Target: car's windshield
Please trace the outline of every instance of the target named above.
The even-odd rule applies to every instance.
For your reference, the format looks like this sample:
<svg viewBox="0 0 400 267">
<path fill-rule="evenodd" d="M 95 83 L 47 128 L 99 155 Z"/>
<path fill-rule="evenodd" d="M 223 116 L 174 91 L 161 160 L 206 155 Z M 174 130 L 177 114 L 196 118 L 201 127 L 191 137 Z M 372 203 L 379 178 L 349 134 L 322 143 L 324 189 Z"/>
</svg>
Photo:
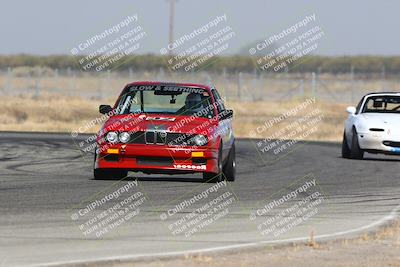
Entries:
<svg viewBox="0 0 400 267">
<path fill-rule="evenodd" d="M 389 96 L 372 96 L 367 99 L 362 112 L 365 113 L 400 113 L 400 96 L 391 96 L 387 95 Z"/>
<path fill-rule="evenodd" d="M 117 110 L 119 114 L 143 113 L 150 114 L 190 115 L 194 115 L 202 117 L 212 118 L 214 111 L 210 95 L 206 90 L 199 88 L 177 86 L 157 85 L 135 85 L 128 88 L 118 103 Z"/>
</svg>

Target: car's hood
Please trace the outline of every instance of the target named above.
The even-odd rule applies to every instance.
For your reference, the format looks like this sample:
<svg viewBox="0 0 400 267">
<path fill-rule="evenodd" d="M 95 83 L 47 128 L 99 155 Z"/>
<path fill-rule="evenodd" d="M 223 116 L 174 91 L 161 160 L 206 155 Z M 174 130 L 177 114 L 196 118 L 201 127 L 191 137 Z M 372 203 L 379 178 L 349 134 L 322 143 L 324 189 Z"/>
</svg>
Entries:
<svg viewBox="0 0 400 267">
<path fill-rule="evenodd" d="M 396 127 L 400 124 L 400 114 L 386 113 L 365 113 L 361 114 L 361 116 L 365 121 L 369 127 L 380 127 L 385 129 L 389 128 Z"/>
<path fill-rule="evenodd" d="M 135 115 L 130 114 L 128 115 L 118 115 L 110 117 L 105 123 L 103 129 L 104 132 L 113 131 L 131 131 L 129 132 L 138 131 L 157 130 L 164 131 L 162 130 L 173 132 L 187 132 L 192 131 L 195 133 L 199 133 L 204 131 L 208 129 L 213 124 L 213 120 L 207 118 L 188 116 L 177 116 L 157 114 L 151 115 L 143 115 L 145 114 Z"/>
</svg>

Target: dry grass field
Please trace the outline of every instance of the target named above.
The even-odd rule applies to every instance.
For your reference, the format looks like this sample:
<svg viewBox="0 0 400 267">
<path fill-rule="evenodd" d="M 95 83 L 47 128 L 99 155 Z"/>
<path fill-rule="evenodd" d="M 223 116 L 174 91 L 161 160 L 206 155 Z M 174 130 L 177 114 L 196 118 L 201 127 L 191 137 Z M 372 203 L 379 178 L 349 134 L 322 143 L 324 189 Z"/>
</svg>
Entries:
<svg viewBox="0 0 400 267">
<path fill-rule="evenodd" d="M 99 104 L 113 103 L 114 99 L 93 100 L 76 97 L 64 96 L 56 95 L 43 95 L 39 98 L 24 96 L 5 96 L 0 99 L 0 131 L 29 131 L 68 132 L 77 131 L 87 123 L 101 115 L 97 112 Z M 269 102 L 265 101 L 253 102 L 240 102 L 230 101 L 227 103 L 228 107 L 233 109 L 235 114 L 234 125 L 234 130 L 237 137 L 255 137 L 264 138 L 285 127 L 308 112 L 318 109 L 323 115 L 322 119 L 316 126 L 318 131 L 304 139 L 311 140 L 327 140 L 333 141 L 341 139 L 342 129 L 341 125 L 346 116 L 345 110 L 346 104 L 336 104 L 328 102 L 324 103 L 317 100 L 315 104 L 310 105 L 307 109 L 301 110 L 296 114 L 287 118 L 278 124 L 262 132 L 258 132 L 256 129 L 275 117 L 279 116 L 292 108 L 304 103 L 305 99 L 298 99 L 294 100 L 281 102 Z M 96 125 L 86 132 L 95 132 L 99 129 L 100 125 Z M 250 134 L 255 131 L 255 135 Z"/>
<path fill-rule="evenodd" d="M 349 105 L 355 105 L 362 95 L 375 91 L 400 91 L 400 82 L 394 78 L 388 79 L 371 78 L 359 76 L 321 74 L 314 77 L 310 74 L 278 74 L 272 75 L 267 73 L 255 74 L 215 74 L 203 72 L 195 73 L 173 73 L 161 70 L 157 72 L 130 73 L 106 72 L 94 74 L 67 71 L 57 71 L 46 68 L 34 68 L 21 67 L 13 69 L 12 73 L 0 73 L 0 131 L 36 131 L 67 132 L 76 131 L 87 122 L 92 120 L 101 115 L 97 112 L 99 104 L 112 104 L 124 85 L 130 81 L 137 80 L 189 81 L 203 83 L 213 82 L 226 100 L 228 106 L 235 111 L 234 129 L 237 137 L 251 137 L 266 138 L 272 136 L 276 138 L 285 138 L 285 134 L 276 136 L 282 129 L 291 130 L 290 126 L 314 110 L 318 110 L 322 117 L 313 127 L 313 133 L 298 137 L 299 139 L 316 140 L 339 141 L 342 137 L 343 123 L 347 115 L 344 108 Z M 300 105 L 311 96 L 315 96 L 316 102 L 301 111 L 266 129 L 259 131 L 267 122 Z M 95 133 L 100 126 L 98 125 L 88 130 Z"/>
</svg>

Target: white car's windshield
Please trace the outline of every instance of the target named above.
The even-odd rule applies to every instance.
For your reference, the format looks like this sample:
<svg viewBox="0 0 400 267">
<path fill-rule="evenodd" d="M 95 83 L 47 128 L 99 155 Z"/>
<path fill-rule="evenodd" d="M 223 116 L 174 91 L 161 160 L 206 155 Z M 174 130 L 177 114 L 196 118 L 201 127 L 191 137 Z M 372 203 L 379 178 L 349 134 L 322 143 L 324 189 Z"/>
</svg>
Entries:
<svg viewBox="0 0 400 267">
<path fill-rule="evenodd" d="M 196 88 L 177 86 L 143 85 L 137 85 L 129 87 L 118 103 L 117 109 L 119 114 L 143 113 L 150 114 L 190 115 L 197 115 L 201 117 L 213 118 L 213 107 L 210 95 L 206 90 L 200 88 Z"/>
<path fill-rule="evenodd" d="M 391 96 L 387 95 L 389 96 L 370 96 L 366 101 L 363 108 L 362 113 L 400 113 L 400 96 Z"/>
</svg>

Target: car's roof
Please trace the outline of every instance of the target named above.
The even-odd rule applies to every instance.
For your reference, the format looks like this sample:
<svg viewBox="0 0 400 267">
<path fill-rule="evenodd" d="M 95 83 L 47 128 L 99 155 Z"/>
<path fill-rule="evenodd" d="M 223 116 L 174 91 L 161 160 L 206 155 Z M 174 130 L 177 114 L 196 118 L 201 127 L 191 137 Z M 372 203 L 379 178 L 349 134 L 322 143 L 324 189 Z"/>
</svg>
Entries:
<svg viewBox="0 0 400 267">
<path fill-rule="evenodd" d="M 136 81 L 134 82 L 129 83 L 125 86 L 138 85 L 154 85 L 173 86 L 191 87 L 202 88 L 207 90 L 211 90 L 212 86 L 203 84 L 189 83 L 170 82 L 160 81 Z"/>
<path fill-rule="evenodd" d="M 400 92 L 372 92 L 367 94 L 363 97 L 371 96 L 388 95 L 400 95 Z"/>
</svg>

